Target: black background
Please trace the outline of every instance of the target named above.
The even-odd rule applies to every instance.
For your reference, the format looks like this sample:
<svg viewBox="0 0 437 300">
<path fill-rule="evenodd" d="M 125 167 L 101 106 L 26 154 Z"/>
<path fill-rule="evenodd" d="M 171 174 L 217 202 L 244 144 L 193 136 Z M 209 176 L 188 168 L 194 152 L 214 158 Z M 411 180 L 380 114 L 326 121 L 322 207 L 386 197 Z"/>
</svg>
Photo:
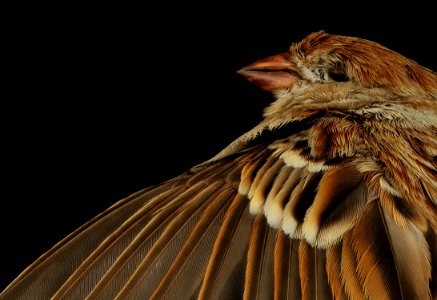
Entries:
<svg viewBox="0 0 437 300">
<path fill-rule="evenodd" d="M 211 157 L 233 140 L 260 121 L 262 110 L 272 99 L 269 94 L 260 90 L 236 74 L 237 70 L 257 59 L 286 51 L 291 43 L 298 41 L 311 32 L 323 29 L 330 33 L 356 36 L 376 41 L 436 71 L 435 23 L 429 13 L 434 10 L 425 7 L 415 10 L 410 7 L 389 12 L 364 1 L 360 6 L 342 11 L 332 4 L 322 7 L 316 3 L 287 6 L 272 3 L 263 5 L 249 4 L 241 8 L 227 4 L 196 5 L 167 3 L 150 7 L 145 5 L 111 4 L 75 6 L 19 7 L 6 29 L 10 32 L 10 41 L 3 44 L 10 52 L 5 58 L 8 64 L 5 94 L 3 101 L 2 118 L 1 242 L 0 288 L 5 286 L 36 258 L 73 230 L 118 200 L 138 190 L 170 178 Z"/>
</svg>

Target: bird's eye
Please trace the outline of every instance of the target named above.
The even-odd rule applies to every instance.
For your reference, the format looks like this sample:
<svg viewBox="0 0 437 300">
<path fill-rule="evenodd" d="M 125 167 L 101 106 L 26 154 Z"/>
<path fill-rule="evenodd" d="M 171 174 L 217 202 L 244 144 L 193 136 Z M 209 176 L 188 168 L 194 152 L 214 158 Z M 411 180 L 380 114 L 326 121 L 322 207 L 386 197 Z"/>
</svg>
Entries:
<svg viewBox="0 0 437 300">
<path fill-rule="evenodd" d="M 331 79 L 337 82 L 344 82 L 349 81 L 349 79 L 344 73 L 336 71 L 337 72 L 329 72 L 328 74 Z"/>
</svg>

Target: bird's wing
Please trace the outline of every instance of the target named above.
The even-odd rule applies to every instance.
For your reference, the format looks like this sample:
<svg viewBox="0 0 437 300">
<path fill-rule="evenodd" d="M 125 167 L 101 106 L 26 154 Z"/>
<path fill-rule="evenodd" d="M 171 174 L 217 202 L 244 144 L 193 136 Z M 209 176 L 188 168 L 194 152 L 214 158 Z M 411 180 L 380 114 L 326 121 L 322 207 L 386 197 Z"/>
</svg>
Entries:
<svg viewBox="0 0 437 300">
<path fill-rule="evenodd" d="M 369 104 L 366 100 L 352 111 L 341 109 L 341 105 L 315 105 L 306 112 L 298 112 L 299 121 L 281 124 L 278 131 L 273 128 L 270 134 L 277 134 L 269 145 L 270 149 L 274 150 L 270 159 L 258 169 L 243 168 L 239 192 L 247 195 L 250 200 L 250 209 L 253 214 L 264 214 L 268 224 L 275 228 L 281 228 L 290 238 L 289 243 L 299 244 L 298 260 L 302 298 L 307 299 L 325 298 L 333 294 L 339 300 L 346 295 L 352 299 L 428 299 L 437 296 L 436 292 L 437 172 L 437 105 L 434 100 L 420 99 L 413 101 L 400 98 L 390 104 L 377 102 Z M 275 120 L 271 118 L 266 124 L 242 139 L 262 133 Z M 287 135 L 287 130 L 295 130 L 300 127 L 301 131 Z M 281 292 L 292 294 L 296 292 L 296 288 L 284 292 L 281 287 Z M 289 272 L 285 278 L 291 279 Z M 278 163 L 272 157 L 279 158 Z"/>
<path fill-rule="evenodd" d="M 436 296 L 436 263 L 437 243 L 435 222 L 436 154 L 437 144 L 434 124 L 424 123 L 424 129 L 410 128 L 408 132 L 388 120 L 375 122 L 375 108 L 364 107 L 361 113 L 347 114 L 324 107 L 299 119 L 277 126 L 257 128 L 215 159 L 160 185 L 143 190 L 119 202 L 71 234 L 28 267 L 0 296 L 5 299 L 33 299 L 38 298 L 87 299 L 241 299 L 425 299 Z M 414 166 L 419 172 L 415 178 L 403 178 L 402 169 Z M 396 149 L 393 142 L 410 144 L 407 150 Z M 407 189 L 416 188 L 413 198 L 405 197 Z M 381 154 L 381 151 L 394 151 L 396 155 Z"/>
<path fill-rule="evenodd" d="M 94 298 L 110 299 L 118 295 L 122 299 L 128 298 L 147 299 L 154 293 L 158 295 L 166 290 L 171 299 L 175 292 L 185 298 L 198 293 L 214 245 L 220 233 L 222 243 L 228 238 L 230 252 L 223 249 L 224 253 L 218 259 L 227 263 L 222 266 L 222 272 L 229 277 L 238 263 L 242 264 L 250 235 L 251 217 L 247 212 L 249 202 L 237 192 L 241 168 L 255 157 L 265 156 L 265 151 L 252 150 L 228 158 L 198 169 L 194 172 L 190 171 L 162 184 L 138 192 L 120 201 L 78 229 L 56 245 L 31 265 L 2 292 L 0 299 L 47 299 L 51 298 L 74 299 Z M 228 278 L 223 278 L 223 286 L 229 286 Z M 240 258 L 235 252 L 240 250 Z"/>
</svg>

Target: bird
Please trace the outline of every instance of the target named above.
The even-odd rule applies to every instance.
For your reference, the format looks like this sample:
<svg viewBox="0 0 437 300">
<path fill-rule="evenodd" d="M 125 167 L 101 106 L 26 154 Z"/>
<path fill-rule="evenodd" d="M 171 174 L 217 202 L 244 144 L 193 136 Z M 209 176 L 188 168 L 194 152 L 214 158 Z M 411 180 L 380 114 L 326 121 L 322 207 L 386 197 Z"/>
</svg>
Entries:
<svg viewBox="0 0 437 300">
<path fill-rule="evenodd" d="M 291 46 L 286 52 L 262 59 L 240 69 L 238 73 L 260 88 L 271 93 L 273 100 L 264 110 L 262 119 L 256 126 L 233 141 L 215 156 L 171 179 L 139 191 L 119 201 L 80 227 L 43 254 L 4 289 L 0 295 L 2 299 L 307 299 L 437 299 L 437 73 L 378 43 L 358 37 L 331 34 L 322 30 L 311 33 Z"/>
</svg>

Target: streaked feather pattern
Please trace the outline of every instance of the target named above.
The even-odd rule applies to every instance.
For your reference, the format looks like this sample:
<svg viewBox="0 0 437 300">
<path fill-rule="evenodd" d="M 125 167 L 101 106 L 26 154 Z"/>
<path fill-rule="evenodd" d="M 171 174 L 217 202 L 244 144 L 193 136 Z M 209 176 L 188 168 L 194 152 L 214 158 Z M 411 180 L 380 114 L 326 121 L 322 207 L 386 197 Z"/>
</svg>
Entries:
<svg viewBox="0 0 437 300">
<path fill-rule="evenodd" d="M 292 46 L 287 54 L 256 64 L 244 72 L 254 83 L 259 75 L 264 81 L 258 84 L 268 88 L 269 73 L 281 71 L 276 63 L 287 70 L 281 80 L 292 85 L 273 91 L 277 99 L 265 111 L 263 121 L 236 140 L 212 159 L 164 183 L 138 192 L 115 204 L 61 241 L 29 267 L 1 293 L 0 299 L 323 299 L 437 299 L 437 77 L 433 72 L 373 42 L 318 32 Z M 343 72 L 349 82 L 334 82 L 329 71 Z"/>
<path fill-rule="evenodd" d="M 274 231 L 268 227 L 263 215 L 259 214 L 254 221 L 252 227 L 251 237 L 247 254 L 247 260 L 245 282 L 244 299 L 269 299 L 273 298 L 274 291 L 273 288 L 273 260 L 274 256 L 272 254 L 276 237 Z"/>
<path fill-rule="evenodd" d="M 342 271 L 341 267 L 342 259 L 342 246 L 341 242 L 333 246 L 329 247 L 326 252 L 326 270 L 327 274 L 328 282 L 330 286 L 333 298 L 341 300 L 344 299 L 348 299 L 345 290 L 344 286 L 344 282 L 342 278 Z"/>
<path fill-rule="evenodd" d="M 300 241 L 291 239 L 281 231 L 278 231 L 275 245 L 274 256 L 274 276 L 275 280 L 274 285 L 274 299 L 301 299 L 301 282 L 299 268 L 299 259 L 298 250 Z"/>
<path fill-rule="evenodd" d="M 199 295 L 199 299 L 229 299 L 237 297 L 242 294 L 244 286 L 243 285 L 245 275 L 243 269 L 246 262 L 245 256 L 247 251 L 251 228 L 251 218 L 248 212 L 248 204 L 245 198 L 238 194 L 233 201 L 225 217 L 214 246 L 208 265 Z"/>
<path fill-rule="evenodd" d="M 429 251 L 426 244 L 424 235 L 418 228 L 411 224 L 406 229 L 396 225 L 390 213 L 384 211 L 378 201 L 372 201 L 367 206 L 365 212 L 355 228 L 348 233 L 350 246 L 355 260 L 356 272 L 359 283 L 363 288 L 366 296 L 371 298 L 396 299 L 426 299 L 430 297 L 428 283 L 430 279 L 430 267 Z"/>
</svg>

